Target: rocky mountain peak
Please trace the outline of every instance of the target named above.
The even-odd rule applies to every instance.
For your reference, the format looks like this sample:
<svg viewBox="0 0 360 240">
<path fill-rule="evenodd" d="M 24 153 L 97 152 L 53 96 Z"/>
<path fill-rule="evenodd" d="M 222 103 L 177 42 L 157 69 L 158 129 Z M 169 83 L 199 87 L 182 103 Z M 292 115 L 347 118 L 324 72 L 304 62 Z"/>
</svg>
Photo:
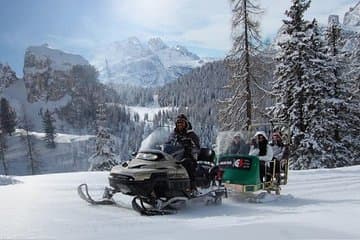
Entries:
<svg viewBox="0 0 360 240">
<path fill-rule="evenodd" d="M 48 44 L 44 44 L 39 46 L 32 46 L 28 47 L 25 53 L 25 59 L 24 66 L 25 70 L 29 70 L 28 68 L 40 63 L 40 62 L 44 63 L 47 62 L 49 66 L 53 70 L 57 70 L 64 71 L 69 70 L 72 66 L 77 65 L 89 65 L 88 61 L 83 58 L 82 56 L 63 52 L 63 51 L 51 48 L 50 48 Z"/>
<path fill-rule="evenodd" d="M 67 53 L 60 50 L 50 48 L 46 43 L 40 46 L 32 46 L 27 48 L 24 61 L 24 80 L 28 93 L 28 101 L 33 102 L 40 100 L 57 100 L 63 97 L 66 93 L 68 88 L 71 83 L 71 70 L 74 65 L 89 65 L 88 61 L 79 55 Z"/>
<path fill-rule="evenodd" d="M 351 27 L 360 27 L 360 0 L 354 7 L 350 8 L 348 12 L 345 13 L 344 18 L 344 25 Z"/>
<path fill-rule="evenodd" d="M 157 37 L 155 38 L 153 38 L 149 39 L 148 43 L 149 47 L 152 51 L 158 51 L 163 49 L 167 49 L 168 47 L 162 40 L 161 38 Z"/>
<path fill-rule="evenodd" d="M 198 60 L 200 59 L 196 54 L 192 53 L 189 51 L 188 50 L 186 47 L 180 45 L 176 45 L 174 48 L 175 50 L 180 52 L 181 53 L 185 56 L 187 56 L 194 59 L 194 60 Z"/>
</svg>

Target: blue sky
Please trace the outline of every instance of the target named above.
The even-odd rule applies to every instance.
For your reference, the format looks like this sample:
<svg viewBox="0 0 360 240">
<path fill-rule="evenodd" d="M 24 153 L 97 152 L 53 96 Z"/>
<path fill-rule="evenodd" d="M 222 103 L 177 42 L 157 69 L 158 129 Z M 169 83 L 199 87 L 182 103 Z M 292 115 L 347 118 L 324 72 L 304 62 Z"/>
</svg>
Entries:
<svg viewBox="0 0 360 240">
<path fill-rule="evenodd" d="M 131 36 L 135 36 L 144 41 L 152 37 L 160 37 L 169 45 L 182 44 L 190 50 L 201 56 L 223 57 L 231 46 L 230 35 L 230 21 L 231 15 L 228 0 L 91 0 L 1 0 L 0 17 L 1 28 L 0 37 L 0 62 L 7 62 L 21 77 L 25 50 L 29 46 L 47 43 L 54 48 L 81 55 L 90 60 L 92 49 L 111 42 L 124 39 Z M 284 16 L 284 12 L 290 5 L 290 0 L 258 0 L 265 12 L 261 18 L 263 38 L 272 38 L 279 27 Z M 326 23 L 329 14 L 339 14 L 341 19 L 350 6 L 354 6 L 358 0 L 313 0 L 311 7 L 305 16 L 310 19 L 315 17 L 322 23 Z"/>
</svg>

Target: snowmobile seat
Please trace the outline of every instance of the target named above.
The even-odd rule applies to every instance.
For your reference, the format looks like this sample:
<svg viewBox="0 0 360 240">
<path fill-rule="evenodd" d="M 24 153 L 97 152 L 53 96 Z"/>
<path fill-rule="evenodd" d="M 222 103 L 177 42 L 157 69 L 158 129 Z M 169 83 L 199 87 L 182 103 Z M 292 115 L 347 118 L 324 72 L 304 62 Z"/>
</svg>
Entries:
<svg viewBox="0 0 360 240">
<path fill-rule="evenodd" d="M 213 150 L 209 148 L 201 148 L 199 153 L 198 156 L 197 161 L 213 163 L 215 158 L 215 154 L 214 150 Z"/>
</svg>

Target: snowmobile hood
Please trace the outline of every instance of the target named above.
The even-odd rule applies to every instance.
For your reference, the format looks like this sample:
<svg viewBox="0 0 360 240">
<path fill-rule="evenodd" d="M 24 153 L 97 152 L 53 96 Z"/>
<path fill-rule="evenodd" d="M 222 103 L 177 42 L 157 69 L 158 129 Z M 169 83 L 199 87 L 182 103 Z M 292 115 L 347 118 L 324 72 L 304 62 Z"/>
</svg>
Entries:
<svg viewBox="0 0 360 240">
<path fill-rule="evenodd" d="M 131 160 L 114 167 L 111 171 L 111 172 L 118 173 L 139 171 L 141 168 L 141 173 L 145 170 L 154 170 L 171 169 L 175 167 L 177 165 L 173 158 L 169 155 L 161 151 L 155 150 L 143 150 L 136 155 L 136 157 Z"/>
</svg>

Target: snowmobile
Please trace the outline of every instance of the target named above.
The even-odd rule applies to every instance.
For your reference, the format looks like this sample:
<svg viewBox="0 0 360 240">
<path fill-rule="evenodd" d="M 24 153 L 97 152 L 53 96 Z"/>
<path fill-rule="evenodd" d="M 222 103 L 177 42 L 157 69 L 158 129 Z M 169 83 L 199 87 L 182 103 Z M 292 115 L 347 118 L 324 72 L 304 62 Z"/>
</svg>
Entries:
<svg viewBox="0 0 360 240">
<path fill-rule="evenodd" d="M 234 196 L 238 198 L 244 198 L 251 202 L 262 202 L 262 199 L 273 192 L 277 195 L 280 195 L 281 187 L 282 185 L 286 185 L 288 181 L 288 175 L 289 163 L 288 159 L 282 159 L 281 162 L 275 159 L 265 166 L 265 175 L 263 179 L 260 179 L 260 159 L 256 156 L 248 155 L 249 152 L 251 139 L 257 129 L 253 128 L 248 131 L 225 131 L 218 134 L 216 145 L 217 164 L 221 170 L 221 179 L 223 183 L 228 190 L 230 196 Z M 235 151 L 231 148 L 232 142 L 235 136 L 241 137 L 243 146 Z M 273 129 L 265 129 L 266 131 L 271 133 Z M 262 128 L 266 127 L 266 125 L 262 124 Z"/>
<path fill-rule="evenodd" d="M 219 174 L 219 167 L 214 164 L 215 157 L 215 153 L 212 149 L 206 148 L 201 148 L 197 160 L 197 165 L 195 181 L 197 191 L 191 190 L 189 176 L 186 169 L 182 166 L 184 147 L 179 143 L 166 143 L 170 134 L 170 128 L 166 127 L 160 127 L 144 139 L 138 152 L 133 154 L 132 159 L 114 167 L 110 170 L 109 183 L 110 187 L 106 187 L 102 199 L 98 200 L 94 200 L 90 195 L 86 184 L 81 184 L 78 188 L 78 193 L 81 198 L 91 204 L 101 204 L 108 205 L 117 204 L 113 197 L 117 193 L 133 196 L 131 204 L 133 209 L 143 215 L 161 215 L 174 213 L 187 202 L 196 199 L 202 199 L 208 204 L 221 204 L 222 198 L 227 196 L 226 188 L 221 183 L 218 178 Z"/>
</svg>

